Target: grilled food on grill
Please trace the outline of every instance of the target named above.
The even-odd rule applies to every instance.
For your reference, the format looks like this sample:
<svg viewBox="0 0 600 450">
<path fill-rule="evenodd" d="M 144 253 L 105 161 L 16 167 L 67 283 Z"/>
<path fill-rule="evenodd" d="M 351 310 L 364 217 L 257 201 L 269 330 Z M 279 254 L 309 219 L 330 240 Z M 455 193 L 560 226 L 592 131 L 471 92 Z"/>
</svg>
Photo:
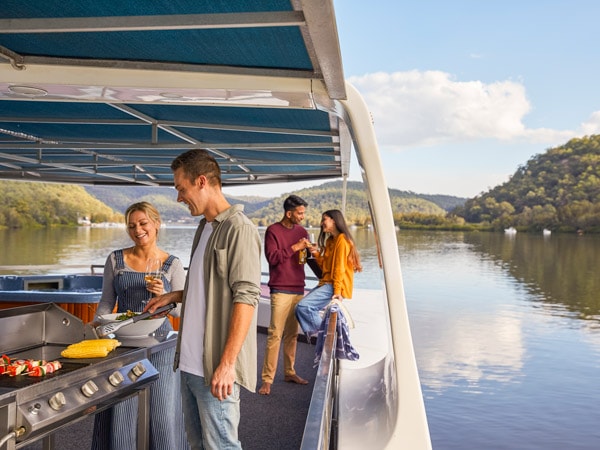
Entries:
<svg viewBox="0 0 600 450">
<path fill-rule="evenodd" d="M 0 374 L 6 374 L 10 376 L 26 375 L 39 377 L 54 372 L 62 367 L 59 361 L 46 362 L 45 360 L 22 359 L 12 360 L 8 355 L 3 355 L 0 359 Z"/>
<path fill-rule="evenodd" d="M 74 344 L 69 345 L 66 349 L 61 352 L 61 355 L 66 358 L 91 358 L 104 357 L 121 344 L 117 339 L 92 339 L 90 340 L 84 340 Z"/>
</svg>

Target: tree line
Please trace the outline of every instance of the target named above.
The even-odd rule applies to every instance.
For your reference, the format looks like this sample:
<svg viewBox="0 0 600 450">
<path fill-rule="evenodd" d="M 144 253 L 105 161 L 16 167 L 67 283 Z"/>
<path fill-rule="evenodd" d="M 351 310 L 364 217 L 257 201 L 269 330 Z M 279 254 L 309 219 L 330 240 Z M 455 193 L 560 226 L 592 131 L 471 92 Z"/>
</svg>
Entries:
<svg viewBox="0 0 600 450">
<path fill-rule="evenodd" d="M 463 218 L 466 222 L 501 229 L 513 226 L 518 229 L 535 231 L 546 229 L 561 231 L 600 232 L 600 134 L 580 138 L 572 139 L 563 145 L 534 156 L 524 165 L 519 167 L 508 181 L 484 193 L 466 201 L 464 205 L 456 208 L 452 213 Z"/>
<path fill-rule="evenodd" d="M 328 210 L 335 209 L 342 210 L 343 186 L 341 181 L 333 181 L 293 192 L 308 203 L 305 216 L 305 225 L 315 227 L 320 224 L 322 213 Z M 393 212 L 406 214 L 415 213 L 440 217 L 444 217 L 446 212 L 442 207 L 431 200 L 410 192 L 389 189 L 390 199 Z M 351 181 L 347 182 L 346 191 L 345 217 L 348 223 L 357 226 L 367 226 L 371 223 L 371 219 L 366 190 L 362 182 Z M 267 226 L 280 220 L 283 214 L 283 202 L 289 194 L 285 194 L 271 200 L 261 208 L 249 213 L 248 216 L 259 226 Z M 438 200 L 444 205 L 460 204 L 464 199 L 448 196 L 440 196 Z M 455 203 L 451 199 L 456 199 Z"/>
<path fill-rule="evenodd" d="M 139 186 L 84 186 L 14 181 L 0 181 L 0 194 L 5 201 L 0 205 L 0 227 L 16 228 L 36 226 L 77 225 L 78 220 L 85 217 L 92 222 L 122 222 L 125 209 L 134 202 L 147 201 L 155 205 L 160 212 L 163 222 L 194 222 L 187 208 L 176 201 L 176 193 L 172 188 Z M 447 210 L 463 203 L 465 199 L 442 195 L 420 195 L 412 192 L 390 189 L 390 198 L 395 217 L 399 223 L 408 221 L 437 222 L 445 217 Z M 293 192 L 306 200 L 308 204 L 305 225 L 318 226 L 323 212 L 330 209 L 342 209 L 342 181 L 334 181 Z M 259 226 L 266 226 L 281 219 L 283 212 L 283 201 L 290 193 L 274 198 L 248 197 L 228 197 L 230 202 L 244 204 L 246 214 Z M 347 182 L 346 217 L 350 224 L 361 226 L 369 225 L 371 221 L 366 192 L 362 182 Z"/>
<path fill-rule="evenodd" d="M 572 139 L 565 144 L 534 156 L 517 170 L 507 181 L 471 199 L 442 195 L 424 195 L 411 192 L 389 189 L 391 205 L 395 222 L 401 228 L 501 230 L 510 227 L 534 231 L 545 229 L 559 231 L 600 232 L 600 134 Z M 122 213 L 130 203 L 145 200 L 155 204 L 161 213 L 164 222 L 191 220 L 187 208 L 176 202 L 176 196 L 172 188 L 128 187 L 105 187 L 49 184 L 26 182 L 0 181 L 0 191 L 3 201 L 0 205 L 0 227 L 75 225 L 80 217 L 86 216 L 93 222 L 122 221 Z M 305 225 L 318 226 L 322 213 L 329 209 L 342 209 L 342 181 L 334 181 L 292 192 L 308 201 Z M 283 202 L 288 193 L 275 198 L 246 197 L 240 198 L 229 198 L 232 203 L 244 203 L 247 215 L 259 226 L 266 226 L 281 219 L 283 212 Z M 361 182 L 347 182 L 345 216 L 350 225 L 368 226 L 371 221 L 366 190 Z"/>
<path fill-rule="evenodd" d="M 9 228 L 19 228 L 41 226 L 68 226 L 76 225 L 80 219 L 86 218 L 91 221 L 98 222 L 109 222 L 117 220 L 119 216 L 110 207 L 88 194 L 82 186 L 73 185 L 11 181 L 0 181 L 0 197 L 3 201 L 0 205 L 0 227 Z"/>
</svg>

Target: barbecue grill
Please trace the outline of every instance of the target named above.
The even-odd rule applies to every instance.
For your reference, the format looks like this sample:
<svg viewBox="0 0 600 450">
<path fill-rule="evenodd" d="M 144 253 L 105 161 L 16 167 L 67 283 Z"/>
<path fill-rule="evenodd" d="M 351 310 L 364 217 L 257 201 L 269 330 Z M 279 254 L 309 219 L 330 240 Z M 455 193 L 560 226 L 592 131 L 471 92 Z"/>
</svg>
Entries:
<svg viewBox="0 0 600 450">
<path fill-rule="evenodd" d="M 149 353 L 174 344 L 174 339 L 169 342 L 160 342 L 154 338 L 130 339 L 103 358 L 77 359 L 64 359 L 60 354 L 67 345 L 92 337 L 90 327 L 74 316 L 52 303 L 0 310 L 0 353 L 8 355 L 11 359 L 58 360 L 63 366 L 57 371 L 40 377 L 0 375 L 0 450 L 10 450 L 17 449 L 43 438 L 46 450 L 53 448 L 53 433 L 58 429 L 111 406 L 133 395 L 138 395 L 138 449 L 148 448 L 149 386 L 160 376 L 148 359 Z"/>
</svg>

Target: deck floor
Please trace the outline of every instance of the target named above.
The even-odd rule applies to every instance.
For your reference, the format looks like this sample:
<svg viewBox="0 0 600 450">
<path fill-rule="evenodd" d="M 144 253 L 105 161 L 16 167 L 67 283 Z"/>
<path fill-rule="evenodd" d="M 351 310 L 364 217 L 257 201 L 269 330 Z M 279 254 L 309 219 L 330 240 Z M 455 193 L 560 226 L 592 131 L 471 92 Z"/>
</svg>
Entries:
<svg viewBox="0 0 600 450">
<path fill-rule="evenodd" d="M 241 398 L 241 419 L 239 431 L 242 447 L 247 450 L 294 449 L 300 448 L 305 421 L 309 406 L 316 373 L 313 363 L 315 346 L 299 341 L 296 358 L 296 372 L 302 377 L 308 380 L 309 384 L 304 386 L 284 382 L 281 352 L 276 377 L 269 396 L 254 394 L 242 389 Z M 55 432 L 54 448 L 64 450 L 81 450 L 90 448 L 93 428 L 93 416 L 89 416 L 78 422 Z M 260 375 L 266 341 L 266 334 L 258 332 L 258 388 L 261 384 Z M 41 440 L 21 448 L 28 450 L 42 450 Z"/>
</svg>

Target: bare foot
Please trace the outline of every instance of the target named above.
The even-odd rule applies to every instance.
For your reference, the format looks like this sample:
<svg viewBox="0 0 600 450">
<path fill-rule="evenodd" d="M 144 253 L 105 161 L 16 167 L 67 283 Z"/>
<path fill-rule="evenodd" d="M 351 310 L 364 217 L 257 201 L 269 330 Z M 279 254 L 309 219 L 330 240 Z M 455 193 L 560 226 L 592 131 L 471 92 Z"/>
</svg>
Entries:
<svg viewBox="0 0 600 450">
<path fill-rule="evenodd" d="M 305 385 L 309 383 L 308 381 L 302 378 L 296 374 L 292 375 L 289 375 L 284 377 L 284 381 L 286 382 L 290 382 L 302 385 Z"/>
<path fill-rule="evenodd" d="M 264 381 L 260 389 L 259 390 L 259 394 L 262 395 L 269 395 L 270 393 L 270 391 L 271 383 L 265 382 Z"/>
</svg>

